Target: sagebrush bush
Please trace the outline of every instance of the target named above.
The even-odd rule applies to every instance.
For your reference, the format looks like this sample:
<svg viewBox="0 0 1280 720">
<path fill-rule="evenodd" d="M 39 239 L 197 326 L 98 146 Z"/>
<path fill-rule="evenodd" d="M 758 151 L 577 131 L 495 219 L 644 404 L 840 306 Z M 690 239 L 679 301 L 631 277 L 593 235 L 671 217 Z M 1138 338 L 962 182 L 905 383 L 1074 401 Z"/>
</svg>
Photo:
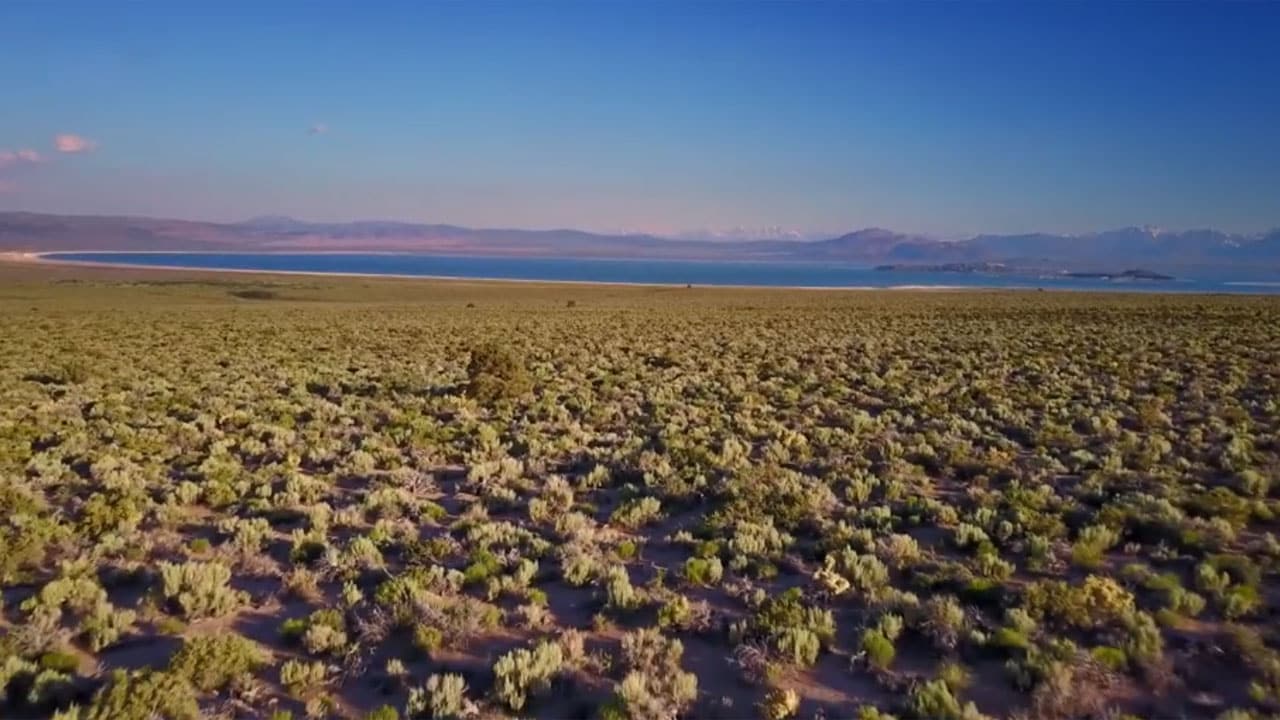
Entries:
<svg viewBox="0 0 1280 720">
<path fill-rule="evenodd" d="M 435 720 L 450 720 L 463 717 L 468 707 L 466 683 L 462 676 L 455 674 L 436 674 L 429 677 L 423 687 L 412 689 L 406 711 L 410 718 L 431 718 Z"/>
<path fill-rule="evenodd" d="M 655 629 L 646 628 L 624 636 L 622 642 L 622 661 L 628 672 L 616 688 L 615 705 L 624 717 L 636 720 L 651 718 L 675 718 L 697 697 L 697 676 L 682 669 L 683 646 L 680 641 L 667 638 Z"/>
<path fill-rule="evenodd" d="M 657 520 L 661 515 L 661 504 L 659 500 L 651 496 L 645 496 L 627 501 L 616 510 L 610 517 L 611 522 L 620 526 L 634 529 Z"/>
<path fill-rule="evenodd" d="M 759 705 L 760 716 L 765 720 L 784 720 L 796 716 L 799 708 L 800 700 L 799 694 L 795 690 L 789 689 L 774 689 L 767 693 Z"/>
<path fill-rule="evenodd" d="M 1060 581 L 1040 581 L 1028 586 L 1024 594 L 1023 606 L 1032 617 L 1046 617 L 1069 626 L 1084 628 L 1093 628 L 1115 622 L 1132 613 L 1135 607 L 1135 600 L 1132 594 L 1110 578 L 1091 574 L 1079 586 L 1072 586 Z"/>
<path fill-rule="evenodd" d="M 682 568 L 681 574 L 689 583 L 704 586 L 715 586 L 720 582 L 723 576 L 723 566 L 720 558 L 714 556 L 706 558 L 695 557 L 687 559 Z"/>
<path fill-rule="evenodd" d="M 765 599 L 752 617 L 731 629 L 731 635 L 736 635 L 736 639 L 757 638 L 766 642 L 785 658 L 798 665 L 812 665 L 825 644 L 830 642 L 835 632 L 835 624 L 831 611 L 807 605 L 803 600 L 803 593 L 796 587 L 777 596 Z"/>
<path fill-rule="evenodd" d="M 629 574 L 624 566 L 616 565 L 609 568 L 604 578 L 606 602 L 609 607 L 624 610 L 629 610 L 638 606 L 641 602 L 641 596 L 631 584 Z"/>
<path fill-rule="evenodd" d="M 888 669 L 892 663 L 896 653 L 893 642 L 879 630 L 870 629 L 863 632 L 861 639 L 861 649 L 870 665 L 878 669 Z"/>
<path fill-rule="evenodd" d="M 945 682 L 941 680 L 933 680 L 913 687 L 908 699 L 908 705 L 914 717 L 924 720 L 982 720 L 986 717 L 979 712 L 973 703 L 963 703 L 955 697 Z"/>
<path fill-rule="evenodd" d="M 302 698 L 319 689 L 326 684 L 328 677 L 328 670 L 324 663 L 319 661 L 311 662 L 296 660 L 288 660 L 281 666 L 280 675 L 280 683 L 295 697 Z"/>
<path fill-rule="evenodd" d="M 96 652 L 115 644 L 127 632 L 132 628 L 137 616 L 135 611 L 127 609 L 116 609 L 108 602 L 101 602 L 83 619 L 81 627 L 91 649 Z"/>
<path fill-rule="evenodd" d="M 940 649 L 955 649 L 967 624 L 966 613 L 955 598 L 950 596 L 934 596 L 920 606 L 918 620 L 921 631 Z"/>
<path fill-rule="evenodd" d="M 495 679 L 494 692 L 498 699 L 513 710 L 518 711 L 524 707 L 529 696 L 546 690 L 563 667 L 563 653 L 559 644 L 544 641 L 539 643 L 532 649 L 518 649 L 504 655 L 494 664 Z"/>
<path fill-rule="evenodd" d="M 171 673 L 148 670 L 128 672 L 118 670 L 113 673 L 105 686 L 95 694 L 91 702 L 79 715 L 83 720 L 154 720 L 159 717 L 168 720 L 197 720 L 200 714 L 194 689 L 186 679 Z"/>
<path fill-rule="evenodd" d="M 160 566 L 163 596 L 170 601 L 185 616 L 191 618 L 214 617 L 227 614 L 246 602 L 247 594 L 230 588 L 231 570 L 227 566 L 214 562 L 188 562 L 179 564 L 162 562 Z"/>
<path fill-rule="evenodd" d="M 221 689 L 249 677 L 252 672 L 270 661 L 270 654 L 252 641 L 234 633 L 187 638 L 169 663 L 170 672 L 189 681 L 197 689 L 207 692 Z"/>
</svg>

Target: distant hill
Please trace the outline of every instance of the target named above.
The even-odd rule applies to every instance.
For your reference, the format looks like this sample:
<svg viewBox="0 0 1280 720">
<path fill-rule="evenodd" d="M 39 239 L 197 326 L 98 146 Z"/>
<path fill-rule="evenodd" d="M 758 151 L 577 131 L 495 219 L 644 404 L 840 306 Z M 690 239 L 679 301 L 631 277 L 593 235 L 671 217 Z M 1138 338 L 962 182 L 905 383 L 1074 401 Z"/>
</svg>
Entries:
<svg viewBox="0 0 1280 720">
<path fill-rule="evenodd" d="M 1210 229 L 1170 232 L 1148 227 L 1131 227 L 1080 235 L 1035 234 L 981 235 L 962 240 L 941 240 L 872 227 L 829 239 L 808 241 L 773 237 L 762 239 L 674 239 L 642 234 L 603 234 L 572 230 L 475 229 L 449 225 L 370 220 L 339 223 L 315 223 L 282 216 L 265 216 L 238 223 L 214 223 L 140 217 L 82 216 L 0 211 L 0 250 L 37 252 L 84 250 L 142 251 L 147 250 L 250 252 L 318 251 L 413 252 L 516 256 L 548 256 L 671 259 L 780 260 L 894 265 L 996 262 L 1035 267 L 1056 266 L 1071 269 L 1245 267 L 1280 271 L 1280 229 L 1257 235 L 1232 234 Z"/>
</svg>

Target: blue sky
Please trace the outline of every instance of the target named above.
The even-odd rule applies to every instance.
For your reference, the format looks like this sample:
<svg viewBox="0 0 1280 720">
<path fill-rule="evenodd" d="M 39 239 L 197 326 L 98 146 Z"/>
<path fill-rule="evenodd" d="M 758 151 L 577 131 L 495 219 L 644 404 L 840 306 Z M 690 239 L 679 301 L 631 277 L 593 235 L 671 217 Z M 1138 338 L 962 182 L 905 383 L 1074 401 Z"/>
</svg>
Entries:
<svg viewBox="0 0 1280 720">
<path fill-rule="evenodd" d="M 669 232 L 708 228 L 780 226 L 818 232 L 877 226 L 945 235 L 1039 230 L 1073 232 L 1135 224 L 1256 231 L 1280 225 L 1280 3 L 749 3 L 105 2 L 0 2 L 0 208 L 83 213 L 130 213 L 223 220 L 269 213 L 319 219 L 392 218 L 484 226 L 558 227 Z"/>
</svg>

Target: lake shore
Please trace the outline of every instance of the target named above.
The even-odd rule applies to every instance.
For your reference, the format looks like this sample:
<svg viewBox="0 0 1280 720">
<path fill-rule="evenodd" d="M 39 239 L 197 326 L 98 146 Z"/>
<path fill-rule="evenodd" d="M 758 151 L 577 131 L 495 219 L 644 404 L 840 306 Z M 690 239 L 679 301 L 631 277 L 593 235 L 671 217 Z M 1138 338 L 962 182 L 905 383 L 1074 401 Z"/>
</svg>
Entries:
<svg viewBox="0 0 1280 720">
<path fill-rule="evenodd" d="M 1280 283 L 1182 278 L 1158 285 L 1126 280 L 1079 278 L 1065 276 L 1039 277 L 977 276 L 939 277 L 942 273 L 915 273 L 891 285 L 880 280 L 886 274 L 858 266 L 775 264 L 647 259 L 484 256 L 390 252 L 314 251 L 233 252 L 205 251 L 58 250 L 0 252 L 0 262 L 51 267 L 78 267 L 122 270 L 228 274 L 241 276 L 318 277 L 431 281 L 449 283 L 512 284 L 568 287 L 759 290 L 821 292 L 853 291 L 974 292 L 1095 292 L 1150 295 L 1280 294 Z M 333 260 L 349 256 L 351 261 Z"/>
</svg>

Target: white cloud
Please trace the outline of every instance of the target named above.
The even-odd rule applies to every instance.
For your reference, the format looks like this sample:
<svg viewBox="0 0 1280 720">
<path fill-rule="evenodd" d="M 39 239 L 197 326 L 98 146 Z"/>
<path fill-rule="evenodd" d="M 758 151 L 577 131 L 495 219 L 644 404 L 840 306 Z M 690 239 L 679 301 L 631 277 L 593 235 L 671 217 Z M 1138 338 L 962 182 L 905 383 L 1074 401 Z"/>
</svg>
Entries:
<svg viewBox="0 0 1280 720">
<path fill-rule="evenodd" d="M 329 129 L 327 125 L 323 123 L 318 123 L 308 127 L 308 135 L 318 135 L 326 133 Z"/>
<path fill-rule="evenodd" d="M 42 158 L 36 150 L 30 149 L 19 149 L 17 150 L 0 150 L 0 169 L 25 165 L 32 165 L 41 162 Z"/>
<path fill-rule="evenodd" d="M 94 141 L 76 134 L 65 133 L 56 135 L 54 139 L 54 145 L 58 152 L 71 154 L 89 152 L 95 150 L 99 145 Z"/>
</svg>

